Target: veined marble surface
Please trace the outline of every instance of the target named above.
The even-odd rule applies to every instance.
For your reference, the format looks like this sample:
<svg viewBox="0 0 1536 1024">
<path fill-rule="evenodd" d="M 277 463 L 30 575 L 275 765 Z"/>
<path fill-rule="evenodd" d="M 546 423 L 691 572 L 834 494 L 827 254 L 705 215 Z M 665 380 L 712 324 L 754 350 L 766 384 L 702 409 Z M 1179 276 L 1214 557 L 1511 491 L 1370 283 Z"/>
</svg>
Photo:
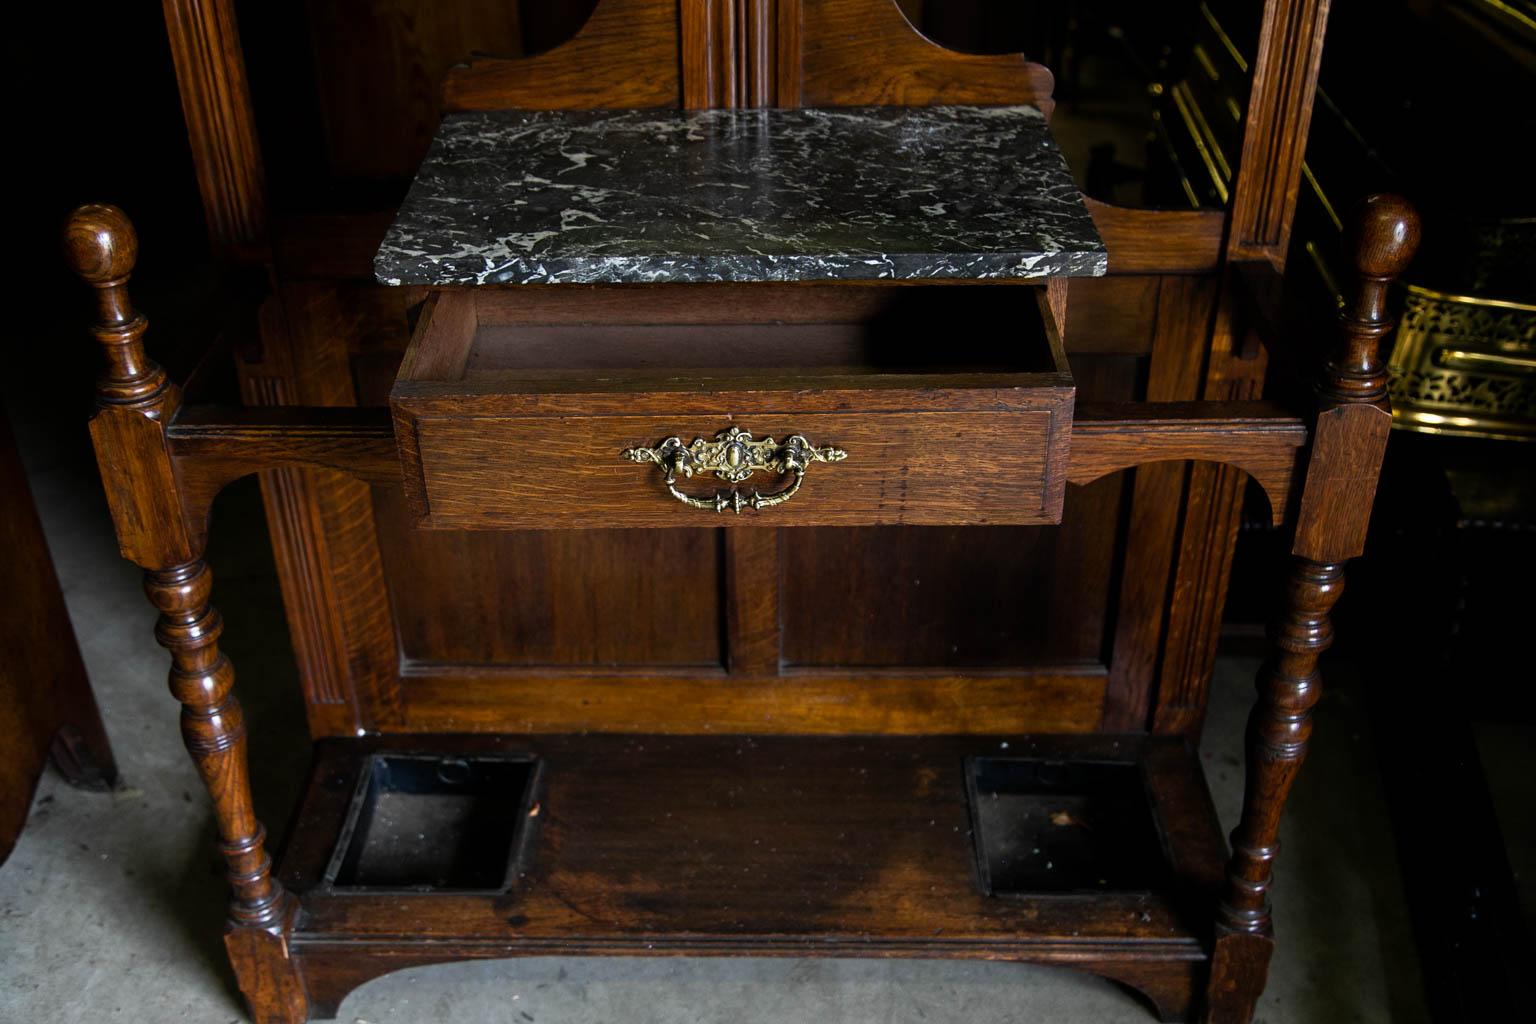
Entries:
<svg viewBox="0 0 1536 1024">
<path fill-rule="evenodd" d="M 447 116 L 400 211 L 375 258 L 375 272 L 381 283 L 420 285 L 914 279 L 1002 279 L 1102 275 L 1107 265 L 1106 251 L 1040 111 L 1021 106 L 670 111 L 507 111 L 460 113 Z"/>
</svg>

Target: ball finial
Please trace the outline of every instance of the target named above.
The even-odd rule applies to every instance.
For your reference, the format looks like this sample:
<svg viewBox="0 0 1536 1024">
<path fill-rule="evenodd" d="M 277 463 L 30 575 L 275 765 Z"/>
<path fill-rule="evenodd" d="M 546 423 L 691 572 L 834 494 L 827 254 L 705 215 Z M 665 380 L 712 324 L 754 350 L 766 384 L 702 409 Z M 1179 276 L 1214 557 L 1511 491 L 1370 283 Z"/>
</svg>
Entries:
<svg viewBox="0 0 1536 1024">
<path fill-rule="evenodd" d="M 111 204 L 93 204 L 81 205 L 70 214 L 64 229 L 64 247 L 67 260 L 75 273 L 95 286 L 124 279 L 132 272 L 137 258 L 138 242 L 133 226 L 122 210 Z"/>
<path fill-rule="evenodd" d="M 1401 275 L 1412 259 L 1420 238 L 1420 218 L 1413 205 L 1400 196 L 1389 194 L 1375 194 L 1367 197 L 1356 211 L 1351 223 L 1347 250 L 1361 275 L 1371 278 L 1395 278 Z"/>
</svg>

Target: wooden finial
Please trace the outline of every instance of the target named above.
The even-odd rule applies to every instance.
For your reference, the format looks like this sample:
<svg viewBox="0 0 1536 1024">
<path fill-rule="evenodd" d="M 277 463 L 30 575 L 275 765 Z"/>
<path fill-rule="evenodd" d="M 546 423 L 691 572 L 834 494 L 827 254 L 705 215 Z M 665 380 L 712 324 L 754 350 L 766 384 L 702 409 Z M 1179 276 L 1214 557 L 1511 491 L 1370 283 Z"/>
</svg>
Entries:
<svg viewBox="0 0 1536 1024">
<path fill-rule="evenodd" d="M 121 209 L 113 205 L 92 203 L 80 206 L 73 211 L 66 222 L 64 237 L 65 254 L 74 272 L 94 286 L 101 288 L 124 283 L 134 268 L 138 250 L 137 235 L 130 221 Z"/>
<path fill-rule="evenodd" d="M 1351 223 L 1347 243 L 1357 272 L 1364 277 L 1389 280 L 1397 277 L 1406 269 L 1414 254 L 1420 239 L 1420 221 L 1416 210 L 1405 198 L 1390 194 L 1374 194 L 1366 198 L 1357 210 Z"/>
<path fill-rule="evenodd" d="M 86 204 L 74 210 L 65 223 L 64 250 L 71 269 L 95 289 L 98 301 L 98 318 L 92 330 L 106 357 L 106 371 L 97 386 L 98 400 L 110 404 L 140 404 L 154 402 L 167 385 L 165 372 L 147 356 L 142 341 L 148 322 L 134 310 L 126 285 L 135 266 L 139 242 L 131 222 L 119 207 L 106 204 Z"/>
<path fill-rule="evenodd" d="M 1408 200 L 1389 194 L 1374 194 L 1365 199 L 1352 218 L 1346 234 L 1346 252 L 1357 274 L 1354 302 L 1347 302 L 1340 315 L 1340 341 L 1327 364 L 1323 390 L 1325 396 L 1339 402 L 1376 402 L 1386 396 L 1388 377 L 1379 342 L 1394 326 L 1386 311 L 1388 286 L 1407 268 L 1418 246 L 1421 220 Z"/>
</svg>

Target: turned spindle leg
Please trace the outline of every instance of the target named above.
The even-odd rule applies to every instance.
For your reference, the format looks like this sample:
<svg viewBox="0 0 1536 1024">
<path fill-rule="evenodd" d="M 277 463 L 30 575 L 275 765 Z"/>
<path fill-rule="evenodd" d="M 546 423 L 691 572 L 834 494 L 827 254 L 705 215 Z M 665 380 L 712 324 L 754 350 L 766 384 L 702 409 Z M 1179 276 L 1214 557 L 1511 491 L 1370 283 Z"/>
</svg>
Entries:
<svg viewBox="0 0 1536 1024">
<path fill-rule="evenodd" d="M 1232 837 L 1233 851 L 1226 894 L 1218 909 L 1224 926 L 1242 932 L 1263 932 L 1270 926 L 1267 892 L 1272 880 L 1272 865 L 1277 853 L 1279 817 L 1306 753 L 1312 727 L 1311 713 L 1322 692 L 1316 664 L 1333 639 L 1330 611 L 1343 589 L 1343 566 L 1295 559 L 1291 567 L 1285 593 L 1284 608 L 1271 632 L 1271 651 L 1258 676 L 1259 699 L 1250 713 L 1246 737 L 1247 756 L 1244 805 L 1247 809 Z"/>
<path fill-rule="evenodd" d="M 158 642 L 171 652 L 170 690 L 182 706 L 181 726 L 184 742 L 216 807 L 221 850 L 227 862 L 233 893 L 230 908 L 231 921 L 240 926 L 280 927 L 285 906 L 283 890 L 271 877 L 271 861 L 264 848 L 264 830 L 254 815 L 249 781 L 244 720 L 240 704 L 233 694 L 234 668 L 217 646 L 223 620 L 209 601 L 212 575 L 201 560 L 160 571 L 147 572 L 144 589 L 161 614 L 155 631 Z"/>
<path fill-rule="evenodd" d="M 126 286 L 137 254 L 137 238 L 124 213 L 113 206 L 91 205 L 76 209 L 65 226 L 65 251 L 74 270 L 95 289 L 99 315 L 92 331 L 105 352 L 106 369 L 97 386 L 97 410 L 90 429 L 123 556 L 146 569 L 146 592 L 161 614 L 155 636 L 171 653 L 170 689 L 181 705 L 184 741 L 210 794 L 232 889 L 226 947 L 255 1024 L 297 1024 L 308 1017 L 302 981 L 286 947 L 294 902 L 273 876 L 263 830 L 253 811 L 242 711 L 232 692 L 234 670 L 217 645 L 223 622 L 210 603 L 211 577 L 184 518 L 165 432 L 179 405 L 179 392 L 143 348 L 147 321 L 133 309 Z"/>
<path fill-rule="evenodd" d="M 1353 302 L 1341 313 L 1339 339 L 1326 364 L 1318 389 L 1319 401 L 1282 605 L 1269 636 L 1269 653 L 1257 679 L 1258 697 L 1247 726 L 1245 797 L 1217 913 L 1211 977 L 1207 992 L 1206 1019 L 1211 1024 L 1247 1024 L 1263 989 L 1274 941 L 1268 895 L 1279 845 L 1279 826 L 1284 806 L 1307 750 L 1313 709 L 1322 693 L 1317 661 L 1333 640 L 1330 613 L 1344 586 L 1344 564 L 1361 552 L 1390 425 L 1385 361 L 1378 347 L 1393 325 L 1386 312 L 1387 289 L 1411 259 L 1419 237 L 1418 217 L 1407 202 L 1394 196 L 1373 196 L 1366 201 L 1348 238 L 1357 278 Z"/>
</svg>

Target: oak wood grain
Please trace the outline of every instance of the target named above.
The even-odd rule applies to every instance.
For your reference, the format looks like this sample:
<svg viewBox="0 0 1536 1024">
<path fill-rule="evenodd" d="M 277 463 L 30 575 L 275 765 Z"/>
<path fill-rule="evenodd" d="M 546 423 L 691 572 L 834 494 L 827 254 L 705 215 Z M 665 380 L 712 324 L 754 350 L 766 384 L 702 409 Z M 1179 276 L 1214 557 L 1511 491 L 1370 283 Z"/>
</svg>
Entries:
<svg viewBox="0 0 1536 1024">
<path fill-rule="evenodd" d="M 1258 694 L 1247 724 L 1244 800 L 1219 904 L 1208 1020 L 1247 1020 L 1261 992 L 1273 943 L 1272 917 L 1269 899 L 1282 812 L 1308 749 L 1312 710 L 1322 694 L 1317 660 L 1334 640 L 1330 612 L 1343 590 L 1345 560 L 1360 553 L 1384 453 L 1390 410 L 1385 394 L 1386 372 L 1378 346 L 1392 324 L 1385 303 L 1389 282 L 1409 265 L 1419 238 L 1419 219 L 1413 208 L 1398 196 L 1369 196 L 1353 217 L 1348 237 L 1356 278 L 1351 300 L 1340 310 L 1338 337 L 1317 389 L 1320 407 L 1302 489 L 1295 535 L 1280 608 L 1270 631 L 1270 649 L 1256 680 Z"/>
<path fill-rule="evenodd" d="M 724 595 L 726 616 L 725 639 L 728 669 L 734 675 L 777 675 L 781 662 L 781 598 L 782 568 L 780 558 L 780 532 L 773 528 L 724 531 L 722 539 L 724 546 Z"/>
<path fill-rule="evenodd" d="M 1108 273 L 1113 274 L 1208 274 L 1216 271 L 1222 264 L 1227 218 L 1220 210 L 1157 210 L 1123 207 L 1085 196 L 1085 203 L 1109 252 Z"/>
<path fill-rule="evenodd" d="M 282 869 L 285 882 L 306 892 L 307 916 L 292 945 L 322 1005 L 331 1005 L 360 981 L 404 965 L 451 959 L 535 954 L 945 956 L 1068 964 L 1148 989 L 1159 1005 L 1175 1011 L 1187 1006 L 1205 958 L 1199 935 L 1182 918 L 1202 883 L 1196 866 L 1220 855 L 1220 838 L 1192 756 L 1172 740 L 1149 744 L 1135 737 L 1040 737 L 997 733 L 971 738 L 600 737 L 553 736 L 530 739 L 437 737 L 435 747 L 457 753 L 529 751 L 545 759 L 546 777 L 527 875 L 510 893 L 487 896 L 334 897 L 314 888 L 330 849 L 318 841 L 291 848 Z M 1155 810 L 1205 827 L 1167 832 L 1175 881 L 1167 890 L 999 899 L 984 896 L 965 869 L 971 858 L 963 769 L 965 756 L 1003 747 L 1026 756 L 1139 763 Z M 317 837 L 340 819 L 363 752 L 379 745 L 367 741 L 323 746 L 300 816 Z M 371 957 L 356 957 L 355 944 L 367 942 Z M 429 944 L 401 938 L 408 932 L 430 938 Z"/>
<path fill-rule="evenodd" d="M 408 665 L 401 682 L 407 709 L 405 729 L 412 732 L 459 731 L 553 733 L 580 730 L 626 733 L 702 734 L 745 731 L 792 735 L 863 733 L 909 735 L 981 733 L 1005 725 L 1021 730 L 1076 734 L 1094 729 L 1102 709 L 1103 672 L 1095 666 L 1050 664 L 1003 670 L 785 668 L 769 676 L 641 667 L 627 671 L 554 667 Z"/>
<path fill-rule="evenodd" d="M 227 934 L 240 954 L 232 961 L 255 1020 L 291 1024 L 305 1016 L 302 984 L 293 965 L 279 954 L 293 899 L 272 876 L 263 825 L 256 819 L 250 786 L 243 713 L 233 691 L 234 671 L 218 647 L 223 621 L 210 602 L 211 576 L 185 525 L 166 431 L 181 397 L 143 348 L 147 321 L 134 310 L 127 288 L 137 253 L 136 235 L 126 216 L 116 207 L 91 204 L 73 210 L 65 226 L 65 252 L 72 269 L 95 289 L 98 312 L 92 329 L 104 355 L 105 370 L 96 387 L 97 416 L 92 423 L 92 436 L 123 554 L 145 569 L 145 591 L 159 613 L 155 639 L 171 653 L 170 692 L 182 706 L 181 729 L 184 743 L 212 800 L 221 853 L 231 887 Z"/>
<path fill-rule="evenodd" d="M 1054 80 L 1049 70 L 1019 54 L 989 55 L 962 54 L 931 42 L 911 25 L 894 0 L 779 0 L 778 44 L 780 48 L 778 98 L 779 106 L 805 106 L 971 104 L 1031 104 L 1051 114 Z"/>
<path fill-rule="evenodd" d="M 1290 489 L 1299 470 L 1298 457 L 1309 436 L 1305 421 L 1276 403 L 1258 402 L 1143 403 L 1106 405 L 1083 404 L 1076 409 L 1068 480 L 1079 484 L 1133 466 L 1159 462 L 1196 460 L 1234 466 L 1254 478 L 1270 500 L 1272 520 L 1279 526 L 1287 513 Z"/>
<path fill-rule="evenodd" d="M 443 102 L 446 110 L 475 110 L 520 107 L 555 109 L 622 107 L 677 107 L 682 101 L 678 7 L 675 3 L 658 3 L 653 0 L 604 0 L 573 38 L 549 51 L 526 58 L 478 56 L 448 71 L 443 87 Z"/>
<path fill-rule="evenodd" d="M 233 0 L 161 0 L 199 188 L 213 250 L 230 260 L 260 261 L 268 235 L 265 178 Z"/>
</svg>

